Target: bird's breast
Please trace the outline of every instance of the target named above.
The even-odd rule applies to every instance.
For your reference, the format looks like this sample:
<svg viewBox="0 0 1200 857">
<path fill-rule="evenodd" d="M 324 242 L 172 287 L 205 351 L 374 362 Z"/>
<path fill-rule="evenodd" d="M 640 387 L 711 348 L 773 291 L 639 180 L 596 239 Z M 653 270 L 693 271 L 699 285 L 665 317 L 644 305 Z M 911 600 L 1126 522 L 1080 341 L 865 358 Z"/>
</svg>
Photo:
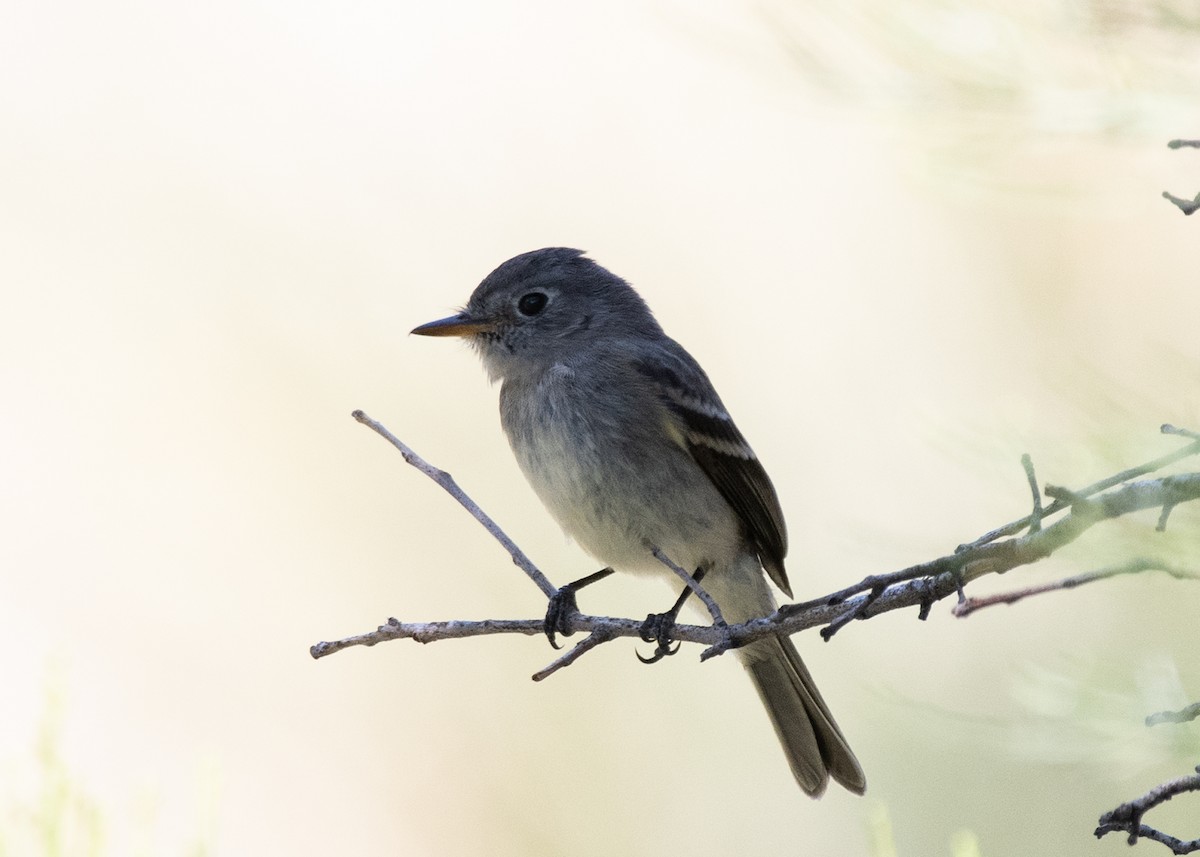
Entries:
<svg viewBox="0 0 1200 857">
<path fill-rule="evenodd" d="M 730 562 L 739 547 L 740 533 L 735 514 L 671 430 L 670 416 L 657 400 L 618 380 L 555 367 L 534 383 L 505 383 L 501 393 L 501 420 L 519 466 L 545 506 L 568 535 L 599 560 L 620 570 L 661 572 L 663 568 L 650 552 L 656 546 L 688 570 Z"/>
</svg>

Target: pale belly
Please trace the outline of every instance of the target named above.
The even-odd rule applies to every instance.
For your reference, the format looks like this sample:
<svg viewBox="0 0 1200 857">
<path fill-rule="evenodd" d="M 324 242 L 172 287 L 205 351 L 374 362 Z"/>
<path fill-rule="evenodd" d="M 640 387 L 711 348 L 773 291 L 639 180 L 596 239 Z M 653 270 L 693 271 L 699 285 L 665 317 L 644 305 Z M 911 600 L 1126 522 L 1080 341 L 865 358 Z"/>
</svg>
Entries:
<svg viewBox="0 0 1200 857">
<path fill-rule="evenodd" d="M 735 514 L 689 453 L 670 439 L 668 434 L 642 421 L 618 431 L 585 417 L 588 410 L 567 397 L 548 397 L 506 410 L 504 422 L 515 456 L 528 481 L 563 530 L 597 560 L 622 572 L 672 574 L 651 553 L 656 547 L 688 571 L 728 566 L 740 551 L 741 533 Z"/>
</svg>

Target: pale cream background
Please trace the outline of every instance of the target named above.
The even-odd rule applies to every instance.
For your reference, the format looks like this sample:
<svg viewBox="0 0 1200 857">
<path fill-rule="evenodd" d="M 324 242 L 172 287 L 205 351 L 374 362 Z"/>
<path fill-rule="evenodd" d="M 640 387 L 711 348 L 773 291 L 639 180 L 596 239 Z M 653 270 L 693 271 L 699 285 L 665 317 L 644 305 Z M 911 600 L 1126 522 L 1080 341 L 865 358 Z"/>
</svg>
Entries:
<svg viewBox="0 0 1200 857">
<path fill-rule="evenodd" d="M 794 786 L 751 691 L 733 661 L 698 665 L 694 649 L 652 669 L 636 664 L 631 644 L 614 644 L 540 685 L 527 678 L 553 656 L 542 640 L 509 638 L 354 650 L 316 664 L 306 647 L 385 620 L 539 615 L 539 594 L 451 501 L 348 415 L 361 406 L 458 479 L 559 583 L 596 567 L 558 533 L 516 471 L 495 420 L 495 394 L 467 349 L 404 334 L 464 301 L 480 278 L 511 254 L 554 243 L 581 247 L 639 287 L 669 331 L 700 358 L 773 475 L 790 519 L 792 579 L 801 598 L 945 552 L 1027 508 L 1019 454 L 1032 452 L 1043 480 L 1077 486 L 1175 447 L 1154 433 L 1163 420 L 1200 428 L 1196 224 L 1157 196 L 1200 190 L 1197 153 L 1167 151 L 1166 139 L 1197 133 L 1197 38 L 1134 5 L 942 3 L 773 6 L 679 3 L 61 3 L 12 5 L 0 30 L 0 396 L 0 629 L 0 845 L 28 854 L 53 765 L 71 793 L 67 853 L 297 855 L 889 854 L 888 824 L 899 854 L 1006 854 L 1128 854 L 1121 838 L 1089 839 L 1098 813 L 1195 764 L 1195 746 L 1139 728 L 1143 714 L 1196 699 L 1195 588 L 1148 574 L 954 621 L 942 604 L 924 624 L 910 611 L 850 627 L 827 646 L 813 633 L 796 638 L 869 773 L 869 795 L 806 801 Z M 1049 568 L 981 585 L 997 591 L 1109 563 L 1154 519 L 1150 514 L 1103 540 L 1112 552 L 1080 545 Z M 584 608 L 641 615 L 669 602 L 664 588 L 616 583 L 583 596 Z M 1200 514 L 1181 508 L 1163 542 L 1195 566 Z M 60 723 L 55 762 L 37 742 Z"/>
</svg>

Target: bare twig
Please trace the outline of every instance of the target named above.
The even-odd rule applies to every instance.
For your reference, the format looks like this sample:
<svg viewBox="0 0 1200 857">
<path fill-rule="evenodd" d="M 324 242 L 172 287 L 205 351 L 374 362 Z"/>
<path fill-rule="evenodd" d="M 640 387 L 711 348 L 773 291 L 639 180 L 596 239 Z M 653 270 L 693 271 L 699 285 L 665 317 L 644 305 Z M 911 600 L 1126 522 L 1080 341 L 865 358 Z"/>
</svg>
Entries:
<svg viewBox="0 0 1200 857">
<path fill-rule="evenodd" d="M 1182 199 L 1164 191 L 1161 196 L 1177 206 L 1186 215 L 1190 215 L 1200 209 L 1200 193 L 1193 200 Z M 1191 140 L 1175 139 L 1168 143 L 1168 148 L 1175 149 L 1187 147 L 1200 148 L 1200 140 Z"/>
<path fill-rule="evenodd" d="M 1149 570 L 1162 570 L 1174 578 L 1182 580 L 1200 580 L 1200 574 L 1176 568 L 1165 562 L 1144 558 L 1138 558 L 1122 564 L 1092 571 L 1044 584 L 1004 593 L 989 596 L 969 597 L 955 605 L 951 612 L 958 617 L 964 617 L 982 608 L 1002 604 L 1012 604 L 1027 597 L 1048 592 L 1072 589 L 1084 584 L 1120 575 L 1137 573 Z"/>
<path fill-rule="evenodd" d="M 369 427 L 398 449 L 405 461 L 432 479 L 464 507 L 508 552 L 517 566 L 521 568 L 548 598 L 555 594 L 556 589 L 544 575 L 503 531 L 456 483 L 450 474 L 429 464 L 382 425 L 360 410 L 356 410 L 351 414 L 355 420 Z"/>
<path fill-rule="evenodd" d="M 1145 722 L 1146 727 L 1167 723 L 1185 723 L 1200 717 L 1200 702 L 1196 702 L 1178 711 L 1163 711 L 1147 716 Z"/>
<path fill-rule="evenodd" d="M 571 664 L 585 653 L 605 642 L 614 639 L 615 635 L 604 629 L 597 629 L 546 667 L 531 676 L 534 681 L 541 681 L 559 670 Z"/>
<path fill-rule="evenodd" d="M 1200 209 L 1200 194 L 1190 200 L 1177 197 L 1166 191 L 1162 191 L 1162 197 L 1178 207 L 1184 215 L 1189 216 Z"/>
<path fill-rule="evenodd" d="M 652 551 L 653 556 L 676 574 L 684 583 L 705 605 L 717 626 L 725 626 L 726 624 L 720 609 L 716 602 L 694 577 L 662 552 L 659 548 L 655 547 Z"/>
<path fill-rule="evenodd" d="M 1039 490 L 1031 456 L 1027 453 L 1022 455 L 1021 462 L 1025 471 L 1032 497 L 1033 508 L 1030 517 L 1029 532 L 1036 532 L 1041 529 L 1041 522 L 1043 515 L 1043 509 L 1041 495 Z"/>
<path fill-rule="evenodd" d="M 310 654 L 316 660 L 350 647 L 361 646 L 370 647 L 382 642 L 400 639 L 411 639 L 418 642 L 427 643 L 442 640 L 496 634 L 513 633 L 531 635 L 544 633 L 541 620 L 509 620 L 451 621 L 412 623 L 403 623 L 394 618 L 389 618 L 386 623 L 373 631 L 330 642 L 320 642 L 310 647 Z"/>
<path fill-rule="evenodd" d="M 902 581 L 934 576 L 949 572 L 958 574 L 981 556 L 987 556 L 981 549 L 991 545 L 1004 536 L 1011 536 L 1032 525 L 1035 516 L 1031 515 L 990 531 L 969 544 L 960 545 L 953 556 L 940 558 L 884 575 L 870 575 L 858 583 L 826 596 L 828 603 L 839 603 L 856 594 L 869 593 L 867 605 L 885 589 Z M 1040 521 L 1073 507 L 1076 513 L 1083 512 L 1088 499 L 1103 491 L 1142 475 L 1152 472 L 1189 456 L 1200 453 L 1200 439 L 1193 442 L 1170 454 L 1122 472 L 1076 491 L 1053 485 L 1045 486 L 1045 493 L 1056 500 L 1041 513 Z M 1186 430 L 1165 424 L 1160 428 L 1163 434 L 1191 436 Z M 861 609 L 856 613 L 849 612 L 842 614 L 841 625 L 855 618 L 865 618 Z M 802 610 L 826 599 L 818 599 L 798 605 L 789 605 L 785 610 Z M 1178 502 L 1169 497 L 1164 497 L 1162 505 Z M 961 578 L 957 581 L 961 599 L 961 586 L 967 581 Z M 1028 533 L 1026 538 L 1041 534 Z M 1012 545 L 1017 539 L 1003 543 Z"/>
<path fill-rule="evenodd" d="M 1161 433 L 1184 437 L 1196 441 L 1200 441 L 1200 432 L 1198 432 L 1168 424 L 1163 424 L 1160 428 Z"/>
<path fill-rule="evenodd" d="M 1152 473 L 1183 459 L 1200 453 L 1200 436 L 1168 424 L 1163 424 L 1160 429 L 1161 433 L 1188 437 L 1193 440 L 1191 444 L 1139 466 L 1131 468 L 1099 481 L 1075 492 L 1076 496 L 1085 498 L 1140 476 Z M 1032 523 L 1033 516 L 1029 515 L 986 533 L 971 543 L 958 546 L 957 552 L 966 551 L 994 541 L 999 538 L 1013 535 L 1028 527 Z M 1043 511 L 1043 518 L 1051 516 L 1067 507 L 1070 503 L 1056 501 Z"/>
<path fill-rule="evenodd" d="M 1098 839 L 1112 832 L 1128 832 L 1128 843 L 1133 846 L 1140 837 L 1160 842 L 1170 848 L 1174 854 L 1181 855 L 1200 851 L 1200 839 L 1184 841 L 1142 823 L 1142 818 L 1146 812 L 1180 794 L 1188 792 L 1200 791 L 1200 767 L 1196 774 L 1178 778 L 1157 786 L 1141 797 L 1123 804 L 1101 816 L 1095 835 Z"/>
<path fill-rule="evenodd" d="M 1076 502 L 1068 515 L 1035 533 L 986 544 L 887 574 L 869 576 L 859 583 L 819 599 L 780 608 L 781 616 L 808 615 L 819 606 L 833 607 L 844 602 L 848 608 L 838 610 L 834 617 L 840 624 L 832 625 L 822 633 L 827 638 L 851 619 L 864 618 L 904 606 L 921 603 L 927 599 L 938 600 L 983 575 L 1003 572 L 1038 561 L 1074 540 L 1099 521 L 1141 510 L 1200 497 L 1200 474 L 1184 474 L 1132 483 L 1086 503 Z M 929 584 L 913 587 L 900 585 L 926 579 Z M 779 628 L 790 631 L 801 630 L 784 621 Z"/>
</svg>

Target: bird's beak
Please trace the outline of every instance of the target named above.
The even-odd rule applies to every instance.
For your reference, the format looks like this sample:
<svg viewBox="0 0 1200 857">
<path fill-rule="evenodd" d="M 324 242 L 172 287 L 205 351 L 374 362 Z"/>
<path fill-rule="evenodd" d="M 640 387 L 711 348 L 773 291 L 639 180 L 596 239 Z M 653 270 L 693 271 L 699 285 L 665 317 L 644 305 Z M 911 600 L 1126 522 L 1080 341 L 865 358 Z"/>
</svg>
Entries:
<svg viewBox="0 0 1200 857">
<path fill-rule="evenodd" d="M 427 323 L 417 327 L 411 331 L 412 334 L 443 337 L 449 336 L 462 337 L 469 336 L 490 330 L 494 327 L 494 323 L 486 319 L 476 319 L 465 311 L 456 315 Z"/>
</svg>

